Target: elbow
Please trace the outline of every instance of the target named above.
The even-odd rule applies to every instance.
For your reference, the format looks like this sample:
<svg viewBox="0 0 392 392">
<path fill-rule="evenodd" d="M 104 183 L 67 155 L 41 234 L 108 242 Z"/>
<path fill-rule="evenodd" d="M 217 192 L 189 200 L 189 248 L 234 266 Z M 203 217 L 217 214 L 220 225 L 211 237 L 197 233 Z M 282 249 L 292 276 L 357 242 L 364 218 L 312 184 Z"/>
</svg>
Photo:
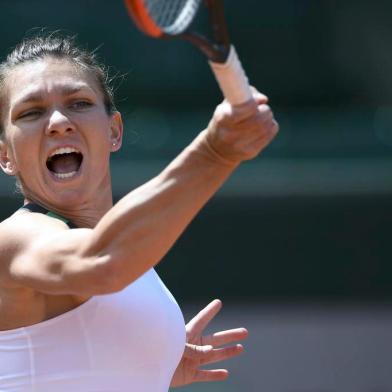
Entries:
<svg viewBox="0 0 392 392">
<path fill-rule="evenodd" d="M 90 286 L 89 290 L 93 291 L 92 295 L 108 294 L 118 292 L 122 290 L 137 278 L 133 278 L 127 274 L 123 264 L 122 260 L 115 259 L 105 260 L 106 261 L 99 260 L 96 264 L 94 271 L 91 277 Z"/>
</svg>

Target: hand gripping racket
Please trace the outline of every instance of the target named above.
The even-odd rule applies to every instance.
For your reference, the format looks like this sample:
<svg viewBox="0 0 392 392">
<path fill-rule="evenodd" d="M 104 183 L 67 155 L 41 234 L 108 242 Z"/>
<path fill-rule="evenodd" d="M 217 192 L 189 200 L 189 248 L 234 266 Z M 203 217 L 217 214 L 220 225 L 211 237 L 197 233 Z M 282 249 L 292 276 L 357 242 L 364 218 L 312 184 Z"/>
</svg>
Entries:
<svg viewBox="0 0 392 392">
<path fill-rule="evenodd" d="M 124 0 L 128 10 L 139 29 L 144 33 L 154 38 L 177 38 L 187 40 L 200 49 L 206 56 L 223 94 L 231 104 L 237 105 L 252 99 L 252 93 L 247 79 L 233 45 L 231 45 L 224 15 L 223 0 Z M 200 32 L 191 28 L 192 23 L 197 17 L 202 1 L 208 9 L 211 33 L 209 38 Z"/>
</svg>

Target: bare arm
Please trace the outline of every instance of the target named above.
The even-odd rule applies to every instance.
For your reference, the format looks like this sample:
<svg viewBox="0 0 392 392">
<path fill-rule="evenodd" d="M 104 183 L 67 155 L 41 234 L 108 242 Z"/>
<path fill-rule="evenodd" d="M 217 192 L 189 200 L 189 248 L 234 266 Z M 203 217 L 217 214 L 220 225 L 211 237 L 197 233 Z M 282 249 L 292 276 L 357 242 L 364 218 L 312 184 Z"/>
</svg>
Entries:
<svg viewBox="0 0 392 392">
<path fill-rule="evenodd" d="M 50 230 L 49 227 L 30 240 L 13 255 L 9 270 L 11 280 L 39 291 L 51 294 L 93 295 L 116 291 L 126 286 L 160 261 L 193 218 L 233 171 L 241 161 L 252 158 L 266 146 L 276 133 L 277 127 L 270 110 L 265 104 L 265 97 L 256 97 L 260 103 L 259 107 L 253 102 L 234 109 L 226 102 L 218 108 L 207 130 L 201 133 L 161 174 L 123 198 L 103 217 L 94 229 L 64 230 Z M 0 234 L 0 247 L 4 243 Z"/>
</svg>

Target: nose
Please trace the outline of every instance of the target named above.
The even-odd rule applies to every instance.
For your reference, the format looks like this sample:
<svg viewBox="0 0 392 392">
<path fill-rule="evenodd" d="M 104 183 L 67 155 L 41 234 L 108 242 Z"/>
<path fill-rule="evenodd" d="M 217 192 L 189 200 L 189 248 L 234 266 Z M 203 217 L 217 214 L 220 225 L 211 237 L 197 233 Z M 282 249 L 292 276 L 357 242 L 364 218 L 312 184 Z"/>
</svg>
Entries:
<svg viewBox="0 0 392 392">
<path fill-rule="evenodd" d="M 74 125 L 66 115 L 60 110 L 56 109 L 50 115 L 46 130 L 46 134 L 50 136 L 60 135 L 74 131 Z"/>
</svg>

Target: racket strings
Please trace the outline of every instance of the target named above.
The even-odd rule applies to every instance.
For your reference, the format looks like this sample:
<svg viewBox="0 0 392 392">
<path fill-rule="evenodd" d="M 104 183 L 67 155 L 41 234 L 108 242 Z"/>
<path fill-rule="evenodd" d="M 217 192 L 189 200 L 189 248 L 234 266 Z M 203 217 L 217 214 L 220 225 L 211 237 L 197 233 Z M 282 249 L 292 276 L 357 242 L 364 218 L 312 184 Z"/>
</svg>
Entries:
<svg viewBox="0 0 392 392">
<path fill-rule="evenodd" d="M 201 0 L 146 0 L 145 4 L 148 10 L 149 15 L 154 21 L 165 33 L 174 35 L 182 33 L 190 24 L 199 7 Z"/>
</svg>

